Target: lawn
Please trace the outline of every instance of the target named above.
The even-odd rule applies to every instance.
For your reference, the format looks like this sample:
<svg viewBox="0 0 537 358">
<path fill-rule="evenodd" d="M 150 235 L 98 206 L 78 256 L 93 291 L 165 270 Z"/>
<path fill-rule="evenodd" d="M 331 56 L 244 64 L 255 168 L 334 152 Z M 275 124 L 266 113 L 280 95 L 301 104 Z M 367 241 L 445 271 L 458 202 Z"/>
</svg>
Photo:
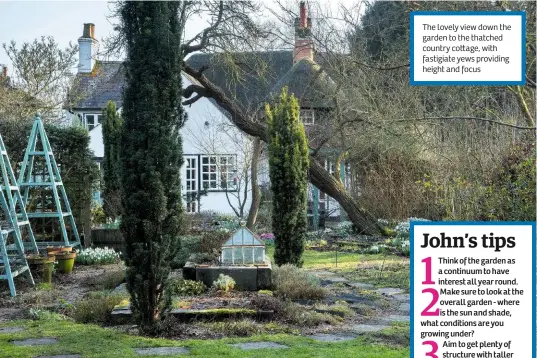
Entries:
<svg viewBox="0 0 537 358">
<path fill-rule="evenodd" d="M 90 324 L 78 324 L 66 321 L 43 320 L 39 321 L 22 320 L 10 323 L 10 326 L 26 327 L 27 331 L 10 334 L 0 334 L 0 353 L 1 357 L 22 358 L 28 358 L 40 355 L 69 354 L 79 353 L 85 358 L 93 357 L 97 358 L 122 357 L 138 357 L 133 348 L 167 346 L 179 346 L 189 348 L 190 356 L 211 357 L 328 357 L 337 358 L 341 357 L 370 358 L 405 358 L 409 356 L 409 347 L 391 347 L 377 343 L 380 338 L 390 340 L 397 344 L 401 339 L 406 340 L 408 336 L 408 326 L 395 326 L 385 331 L 382 338 L 378 335 L 366 335 L 360 338 L 340 343 L 321 343 L 308 338 L 281 334 L 266 336 L 256 336 L 238 339 L 194 340 L 176 341 L 172 340 L 143 338 L 122 333 Z M 267 349 L 251 351 L 244 351 L 227 345 L 231 343 L 248 342 L 253 341 L 269 341 L 287 345 L 289 349 Z M 53 345 L 34 347 L 18 347 L 8 342 L 12 340 L 25 339 L 30 337 L 34 338 L 43 337 L 56 337 L 59 342 Z"/>
<path fill-rule="evenodd" d="M 304 259 L 304 268 L 308 270 L 327 270 L 335 272 L 352 282 L 361 282 L 373 284 L 377 287 L 393 287 L 405 289 L 409 289 L 410 285 L 410 262 L 409 258 L 394 255 L 382 254 L 368 254 L 350 253 L 331 251 L 325 251 L 305 250 L 303 257 Z M 274 247 L 267 247 L 268 256 L 273 260 Z"/>
<path fill-rule="evenodd" d="M 272 334 L 261 334 L 240 338 L 174 340 L 170 339 L 152 339 L 124 333 L 110 328 L 103 328 L 97 325 L 75 323 L 70 319 L 58 320 L 60 316 L 53 314 L 38 320 L 25 320 L 13 321 L 0 327 L 11 326 L 25 327 L 25 331 L 16 333 L 0 333 L 0 357 L 34 357 L 42 355 L 73 354 L 78 353 L 85 357 L 138 357 L 135 348 L 166 346 L 179 346 L 189 348 L 190 356 L 209 357 L 323 357 L 392 358 L 409 356 L 409 324 L 395 324 L 382 332 L 364 334 L 353 340 L 336 343 L 319 342 L 303 336 L 288 334 L 292 331 L 276 331 Z M 409 272 L 408 259 L 397 256 L 377 254 L 371 255 L 352 253 L 337 253 L 337 268 L 335 251 L 321 252 L 307 249 L 304 253 L 304 269 L 309 270 L 330 270 L 354 282 L 368 282 L 380 287 L 399 287 L 408 289 Z M 260 341 L 275 342 L 290 347 L 286 349 L 268 349 L 245 351 L 227 345 L 235 343 Z M 58 339 L 58 343 L 52 345 L 28 347 L 15 346 L 10 341 L 24 338 L 54 337 Z M 274 247 L 267 247 L 267 254 L 273 259 Z M 77 274 L 85 274 L 84 269 Z"/>
</svg>

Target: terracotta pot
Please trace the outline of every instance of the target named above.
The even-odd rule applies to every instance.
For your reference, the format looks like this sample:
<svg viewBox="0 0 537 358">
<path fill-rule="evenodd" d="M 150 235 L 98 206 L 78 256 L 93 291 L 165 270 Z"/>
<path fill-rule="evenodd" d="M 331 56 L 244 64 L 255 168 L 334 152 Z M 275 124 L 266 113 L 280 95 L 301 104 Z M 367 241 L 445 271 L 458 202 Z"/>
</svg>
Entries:
<svg viewBox="0 0 537 358">
<path fill-rule="evenodd" d="M 54 256 L 50 257 L 51 256 L 38 256 L 30 255 L 32 256 L 27 256 L 26 259 L 29 265 L 41 265 L 52 262 L 53 264 L 54 262 Z"/>
<path fill-rule="evenodd" d="M 60 246 L 58 247 L 48 247 L 46 248 L 48 256 L 49 255 L 54 254 L 60 252 L 72 252 L 72 247 L 68 246 L 66 247 Z"/>
<path fill-rule="evenodd" d="M 63 260 L 72 259 L 76 258 L 76 252 L 72 252 L 62 251 L 64 252 L 59 252 L 54 254 L 56 260 Z"/>
</svg>

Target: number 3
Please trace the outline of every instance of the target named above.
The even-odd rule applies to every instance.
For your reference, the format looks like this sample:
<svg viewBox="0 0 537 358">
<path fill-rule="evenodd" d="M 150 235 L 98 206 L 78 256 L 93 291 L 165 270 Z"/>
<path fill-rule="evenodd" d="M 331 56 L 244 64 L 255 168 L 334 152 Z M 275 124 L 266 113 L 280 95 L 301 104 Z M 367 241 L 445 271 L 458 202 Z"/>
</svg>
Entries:
<svg viewBox="0 0 537 358">
<path fill-rule="evenodd" d="M 425 341 L 421 344 L 423 345 L 427 345 L 431 346 L 431 351 L 425 354 L 426 357 L 435 358 L 440 358 L 435 354 L 438 350 L 438 346 L 436 342 L 432 341 Z"/>
</svg>

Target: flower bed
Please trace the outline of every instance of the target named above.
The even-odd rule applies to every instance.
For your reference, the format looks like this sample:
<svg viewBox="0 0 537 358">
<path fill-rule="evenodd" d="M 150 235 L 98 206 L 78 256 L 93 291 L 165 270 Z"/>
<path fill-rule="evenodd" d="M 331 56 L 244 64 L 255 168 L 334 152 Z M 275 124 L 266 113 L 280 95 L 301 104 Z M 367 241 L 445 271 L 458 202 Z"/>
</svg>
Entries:
<svg viewBox="0 0 537 358">
<path fill-rule="evenodd" d="M 88 248 L 77 251 L 76 263 L 82 265 L 101 265 L 118 263 L 120 260 L 120 254 L 113 249 L 105 247 L 106 248 Z"/>
</svg>

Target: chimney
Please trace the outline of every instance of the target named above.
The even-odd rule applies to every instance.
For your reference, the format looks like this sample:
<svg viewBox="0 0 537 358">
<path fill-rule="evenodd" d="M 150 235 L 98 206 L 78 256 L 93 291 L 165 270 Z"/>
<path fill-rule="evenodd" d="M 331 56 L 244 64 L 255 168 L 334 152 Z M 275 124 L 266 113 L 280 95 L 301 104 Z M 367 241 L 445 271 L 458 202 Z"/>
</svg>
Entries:
<svg viewBox="0 0 537 358">
<path fill-rule="evenodd" d="M 295 42 L 293 54 L 293 64 L 298 62 L 304 58 L 311 59 L 309 60 L 313 61 L 313 43 L 311 31 L 311 18 L 307 17 L 305 1 L 300 1 L 300 17 L 295 19 Z"/>
<path fill-rule="evenodd" d="M 98 50 L 98 46 L 99 44 L 95 37 L 95 25 L 91 23 L 84 23 L 83 34 L 78 40 L 79 48 L 79 60 L 78 73 L 91 73 L 94 67 L 95 63 L 95 57 Z"/>
</svg>

